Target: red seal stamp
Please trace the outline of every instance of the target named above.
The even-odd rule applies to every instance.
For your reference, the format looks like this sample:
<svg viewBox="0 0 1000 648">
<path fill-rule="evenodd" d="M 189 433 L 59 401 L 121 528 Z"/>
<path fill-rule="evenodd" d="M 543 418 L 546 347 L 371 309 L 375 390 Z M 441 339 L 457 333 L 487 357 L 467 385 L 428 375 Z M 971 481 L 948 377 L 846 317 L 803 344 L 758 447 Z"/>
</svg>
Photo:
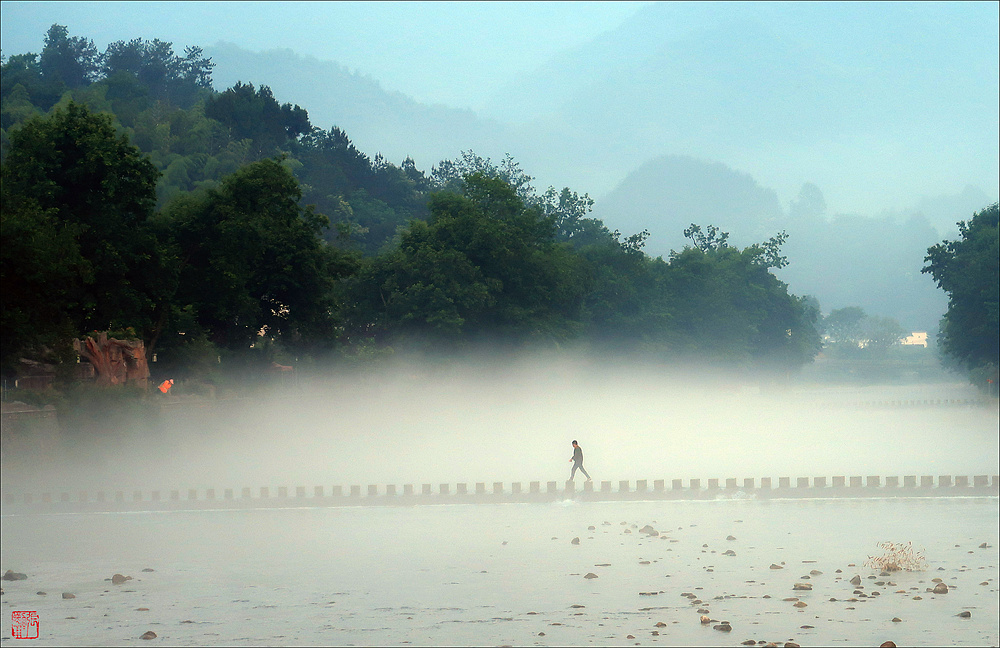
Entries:
<svg viewBox="0 0 1000 648">
<path fill-rule="evenodd" d="M 37 611 L 30 611 L 16 610 L 12 612 L 12 637 L 18 639 L 34 639 L 39 638 L 39 616 Z"/>
</svg>

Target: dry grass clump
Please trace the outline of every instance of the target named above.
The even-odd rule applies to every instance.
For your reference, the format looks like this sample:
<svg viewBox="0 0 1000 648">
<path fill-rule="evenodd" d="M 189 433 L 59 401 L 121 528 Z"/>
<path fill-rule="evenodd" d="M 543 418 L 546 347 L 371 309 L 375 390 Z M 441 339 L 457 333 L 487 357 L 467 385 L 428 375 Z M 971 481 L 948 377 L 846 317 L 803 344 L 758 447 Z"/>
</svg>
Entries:
<svg viewBox="0 0 1000 648">
<path fill-rule="evenodd" d="M 917 551 L 913 549 L 912 542 L 905 543 L 882 542 L 877 545 L 886 552 L 881 556 L 868 556 L 865 565 L 881 571 L 921 571 L 927 568 L 927 562 L 924 556 L 923 550 Z"/>
</svg>

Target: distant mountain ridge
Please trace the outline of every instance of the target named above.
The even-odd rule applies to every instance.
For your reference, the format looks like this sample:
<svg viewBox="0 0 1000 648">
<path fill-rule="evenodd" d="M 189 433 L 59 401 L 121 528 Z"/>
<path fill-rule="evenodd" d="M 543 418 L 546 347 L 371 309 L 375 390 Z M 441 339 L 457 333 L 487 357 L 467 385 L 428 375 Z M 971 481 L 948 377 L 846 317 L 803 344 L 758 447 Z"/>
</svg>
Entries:
<svg viewBox="0 0 1000 648">
<path fill-rule="evenodd" d="M 730 234 L 729 243 L 741 248 L 765 241 L 784 230 L 789 237 L 782 249 L 790 264 L 776 273 L 795 294 L 817 297 L 824 312 L 848 306 L 861 306 L 869 314 L 897 319 L 905 328 L 934 331 L 946 308 L 947 298 L 921 270 L 928 247 L 940 241 L 942 236 L 923 212 L 912 209 L 872 216 L 828 213 L 820 187 L 808 184 L 786 211 L 772 189 L 760 185 L 751 175 L 721 164 L 684 156 L 663 156 L 634 170 L 616 189 L 595 203 L 594 215 L 611 228 L 629 234 L 646 229 L 651 233 L 644 249 L 651 256 L 663 256 L 692 244 L 682 234 L 690 224 L 713 225 Z M 966 211 L 964 219 L 986 206 L 982 192 L 970 186 L 960 194 L 924 202 L 939 214 Z"/>
<path fill-rule="evenodd" d="M 666 255 L 671 248 L 680 250 L 686 242 L 681 232 L 691 224 L 715 225 L 732 234 L 730 243 L 743 247 L 773 235 L 784 218 L 784 211 L 776 194 L 772 189 L 762 187 L 748 174 L 737 171 L 721 163 L 701 160 L 688 156 L 663 156 L 646 163 L 631 173 L 612 191 L 596 203 L 594 215 L 609 226 L 629 234 L 648 228 L 651 235 L 646 247 L 651 256 Z"/>
<path fill-rule="evenodd" d="M 997 172 L 968 176 L 969 160 L 983 159 L 982 169 L 996 168 L 996 149 L 984 143 L 1000 139 L 997 121 L 997 45 L 968 38 L 986 24 L 996 24 L 996 5 L 966 5 L 963 14 L 946 5 L 883 3 L 656 3 L 587 44 L 541 65 L 535 72 L 497 91 L 489 117 L 507 116 L 527 136 L 556 152 L 565 146 L 567 155 L 549 157 L 533 168 L 540 175 L 551 176 L 558 165 L 574 168 L 575 185 L 598 196 L 610 191 L 631 170 L 660 155 L 686 155 L 720 161 L 750 173 L 789 200 L 805 180 L 824 186 L 839 209 L 872 213 L 918 201 L 923 194 L 950 193 L 968 184 L 984 186 L 997 198 Z M 589 146 L 575 146 L 571 140 L 583 137 Z M 928 189 L 927 176 L 939 184 Z"/>
<path fill-rule="evenodd" d="M 351 71 L 337 63 L 298 55 L 288 48 L 252 53 L 230 43 L 219 43 L 204 50 L 216 65 L 213 76 L 215 88 L 221 91 L 239 81 L 268 86 L 281 101 L 300 105 L 308 111 L 312 124 L 325 130 L 336 126 L 347 132 L 358 149 L 373 157 L 378 153 L 397 165 L 409 156 L 413 158 L 419 168 L 429 172 L 432 166 L 443 160 L 457 158 L 462 150 L 471 149 L 496 156 L 502 142 L 510 137 L 508 130 L 499 123 L 477 117 L 472 111 L 421 104 L 402 93 L 385 89 L 372 77 Z"/>
</svg>

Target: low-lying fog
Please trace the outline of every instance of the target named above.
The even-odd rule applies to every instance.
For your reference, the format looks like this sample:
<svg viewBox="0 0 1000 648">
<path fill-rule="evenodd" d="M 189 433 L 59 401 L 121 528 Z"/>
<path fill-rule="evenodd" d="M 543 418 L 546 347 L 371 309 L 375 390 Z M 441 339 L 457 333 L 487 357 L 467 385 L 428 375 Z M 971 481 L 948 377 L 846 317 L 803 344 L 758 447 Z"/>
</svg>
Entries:
<svg viewBox="0 0 1000 648">
<path fill-rule="evenodd" d="M 3 483 L 8 492 L 79 490 L 225 488 L 294 487 L 334 486 L 403 484 L 446 483 L 504 482 L 561 481 L 570 477 L 571 440 L 577 439 L 585 452 L 584 466 L 595 480 L 746 478 L 852 475 L 996 474 L 998 409 L 980 406 L 858 407 L 864 401 L 962 399 L 979 397 L 972 388 L 961 384 L 885 387 L 820 387 L 795 384 L 761 389 L 758 384 L 694 375 L 669 375 L 660 367 L 562 361 L 498 366 L 405 367 L 357 376 L 285 384 L 269 393 L 222 401 L 184 401 L 164 407 L 159 434 L 109 430 L 107 437 L 71 446 L 49 432 L 40 443 L 5 437 Z"/>
</svg>

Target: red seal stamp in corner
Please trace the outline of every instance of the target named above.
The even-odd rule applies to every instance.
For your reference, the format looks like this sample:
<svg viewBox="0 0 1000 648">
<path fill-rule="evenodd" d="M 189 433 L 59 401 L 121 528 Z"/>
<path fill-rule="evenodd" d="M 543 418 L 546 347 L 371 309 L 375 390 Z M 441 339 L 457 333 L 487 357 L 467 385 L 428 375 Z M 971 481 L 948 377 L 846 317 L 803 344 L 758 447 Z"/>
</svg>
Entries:
<svg viewBox="0 0 1000 648">
<path fill-rule="evenodd" d="M 39 638 L 39 616 L 37 611 L 30 611 L 16 610 L 12 612 L 12 636 L 16 639 L 35 639 Z"/>
</svg>

